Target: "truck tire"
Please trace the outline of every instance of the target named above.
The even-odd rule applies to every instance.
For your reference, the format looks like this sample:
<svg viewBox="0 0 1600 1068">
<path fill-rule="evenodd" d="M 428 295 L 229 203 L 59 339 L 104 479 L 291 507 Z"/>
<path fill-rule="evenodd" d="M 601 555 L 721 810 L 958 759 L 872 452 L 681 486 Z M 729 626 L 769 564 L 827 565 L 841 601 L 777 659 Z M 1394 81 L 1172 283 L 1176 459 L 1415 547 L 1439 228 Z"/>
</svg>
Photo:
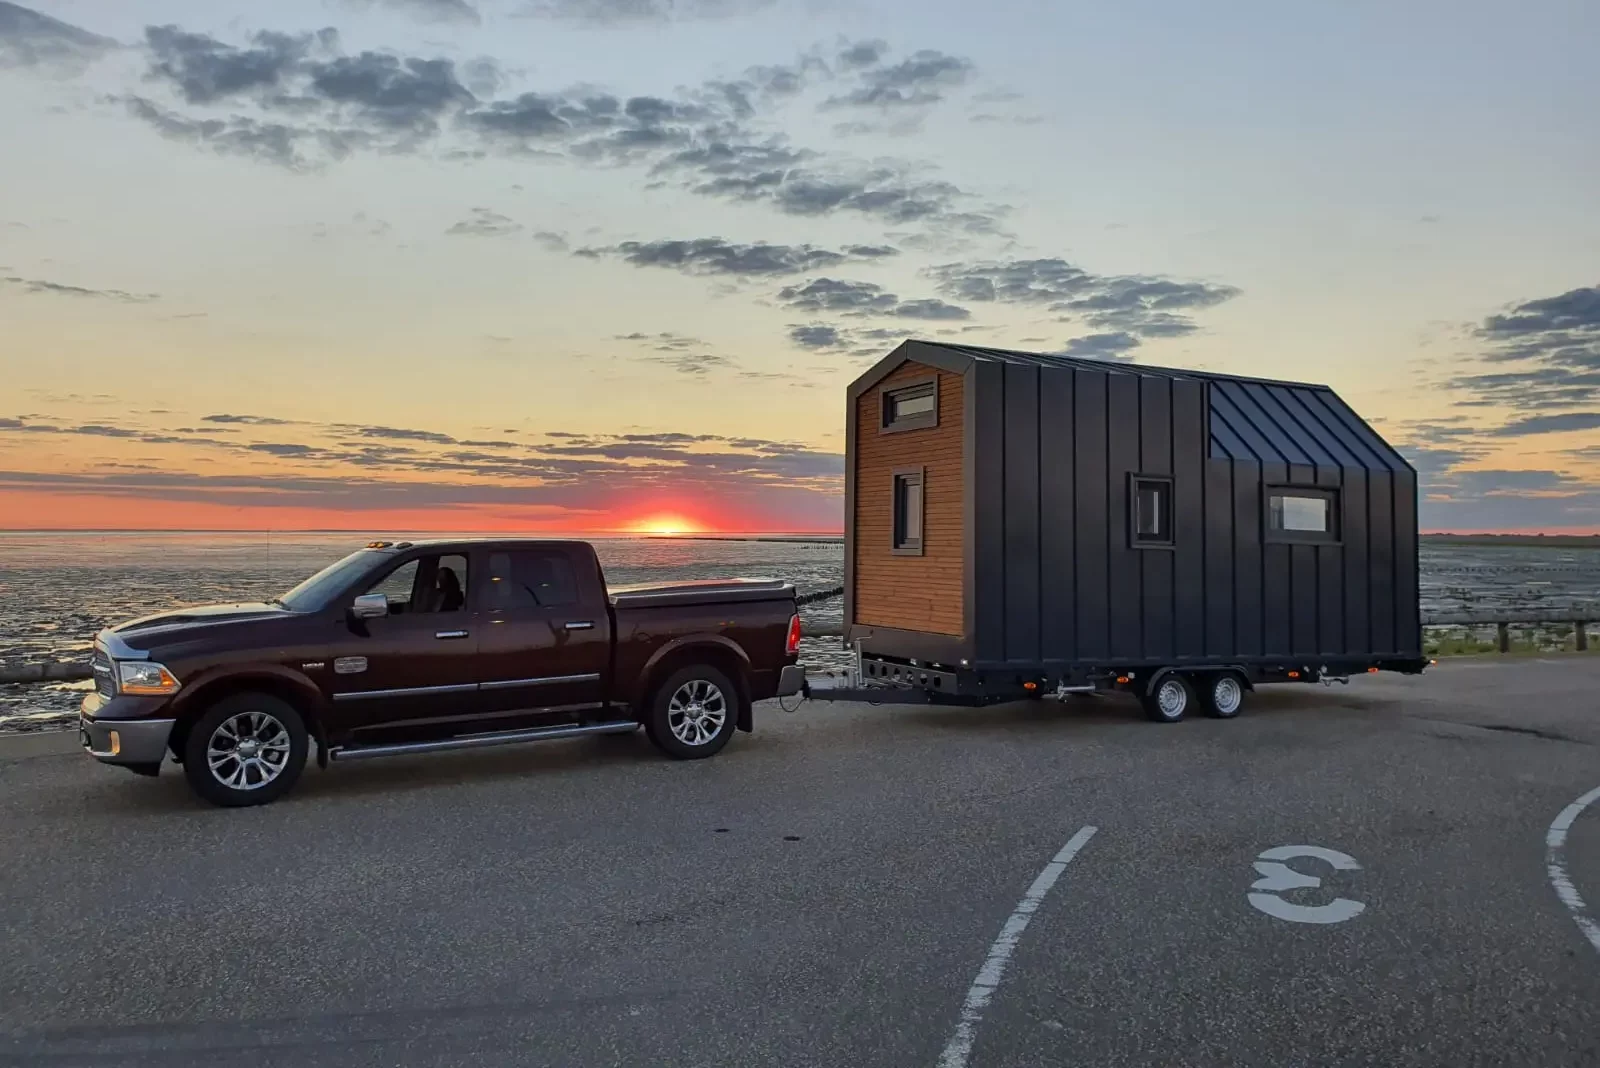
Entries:
<svg viewBox="0 0 1600 1068">
<path fill-rule="evenodd" d="M 1214 718 L 1235 718 L 1242 709 L 1245 690 L 1243 681 L 1234 672 L 1221 672 L 1208 678 L 1205 684 L 1203 700 L 1207 714 Z"/>
<path fill-rule="evenodd" d="M 715 755 L 728 743 L 736 728 L 740 697 L 737 689 L 724 673 L 711 665 L 695 664 L 678 669 L 665 678 L 651 695 L 644 719 L 646 731 L 652 742 L 665 753 L 677 759 L 701 759 Z"/>
<path fill-rule="evenodd" d="M 1156 722 L 1169 723 L 1180 721 L 1196 702 L 1195 689 L 1188 679 L 1175 672 L 1163 676 L 1153 689 L 1140 697 L 1147 717 Z"/>
<path fill-rule="evenodd" d="M 219 806 L 238 807 L 266 804 L 285 794 L 295 784 L 304 768 L 309 747 L 308 734 L 303 719 L 292 705 L 268 693 L 246 692 L 229 695 L 208 708 L 191 727 L 185 740 L 183 771 L 193 791 L 203 799 Z"/>
</svg>

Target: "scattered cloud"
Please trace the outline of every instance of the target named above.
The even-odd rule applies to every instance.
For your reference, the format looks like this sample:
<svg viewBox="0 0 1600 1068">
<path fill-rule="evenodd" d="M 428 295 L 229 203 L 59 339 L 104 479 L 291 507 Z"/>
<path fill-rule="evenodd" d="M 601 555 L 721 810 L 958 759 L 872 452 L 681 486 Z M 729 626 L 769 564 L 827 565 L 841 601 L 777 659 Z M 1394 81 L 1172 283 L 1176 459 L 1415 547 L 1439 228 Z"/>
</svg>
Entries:
<svg viewBox="0 0 1600 1068">
<path fill-rule="evenodd" d="M 374 6 L 407 14 L 425 23 L 448 23 L 472 25 L 482 24 L 482 17 L 477 8 L 467 0 L 345 0 L 346 6 L 358 10 L 371 10 Z"/>
<path fill-rule="evenodd" d="M 135 92 L 122 97 L 131 114 L 167 138 L 301 172 L 319 171 L 357 152 L 440 152 L 447 158 L 490 156 L 564 159 L 580 166 L 640 166 L 649 182 L 724 201 L 762 203 L 791 216 L 856 214 L 875 221 L 948 233 L 999 236 L 1006 206 L 982 202 L 920 161 L 857 158 L 793 145 L 770 127 L 777 107 L 825 83 L 841 89 L 818 106 L 872 114 L 913 113 L 911 117 L 876 123 L 856 118 L 841 125 L 849 131 L 902 132 L 915 128 L 923 112 L 971 75 L 971 61 L 927 49 L 893 61 L 880 41 L 845 46 L 830 57 L 814 46 L 790 63 L 752 66 L 736 77 L 712 79 L 665 94 L 621 97 L 590 87 L 537 90 L 497 99 L 504 72 L 491 60 L 456 61 L 373 51 L 345 54 L 334 28 L 299 34 L 256 32 L 240 46 L 168 25 L 147 28 L 148 82 L 167 88 L 183 108 Z M 545 14 L 623 21 L 740 6 L 729 3 L 654 3 L 643 0 L 556 1 Z M 240 109 L 226 116 L 191 111 L 225 103 Z"/>
<path fill-rule="evenodd" d="M 489 237 L 514 235 L 522 231 L 523 226 L 506 216 L 485 208 L 474 207 L 468 219 L 457 222 L 447 229 L 446 233 L 450 235 L 482 236 Z"/>
<path fill-rule="evenodd" d="M 557 232 L 545 231 L 539 231 L 532 235 L 534 241 L 549 251 L 563 253 L 569 251 L 569 244 L 565 235 Z"/>
<path fill-rule="evenodd" d="M 650 334 L 636 332 L 624 335 L 617 335 L 615 339 L 647 346 L 655 355 L 646 358 L 667 365 L 682 373 L 704 377 L 712 368 L 735 367 L 734 361 L 710 351 L 707 343 L 702 340 L 669 332 Z"/>
<path fill-rule="evenodd" d="M 149 303 L 159 299 L 159 295 L 151 293 L 137 293 L 115 289 L 94 289 L 36 279 L 28 279 L 16 276 L 0 277 L 0 285 L 15 288 L 27 293 L 45 295 L 54 295 L 79 298 L 102 299 L 125 303 Z"/>
<path fill-rule="evenodd" d="M 1131 351 L 1140 345 L 1140 339 L 1135 335 L 1125 332 L 1110 332 L 1087 335 L 1071 339 L 1061 351 L 1063 356 L 1097 359 L 1129 360 Z"/>
<path fill-rule="evenodd" d="M 1492 435 L 1510 437 L 1549 433 L 1600 429 L 1600 412 L 1573 412 L 1525 417 L 1489 431 Z"/>
<path fill-rule="evenodd" d="M 298 421 L 262 416 L 226 414 L 215 414 L 201 417 L 202 422 L 225 424 L 239 424 L 259 426 L 279 426 L 292 425 Z"/>
<path fill-rule="evenodd" d="M 1183 282 L 1147 275 L 1100 276 L 1057 257 L 970 263 L 946 263 L 925 269 L 941 293 L 969 303 L 1006 303 L 1037 306 L 1058 314 L 1063 321 L 1080 321 L 1104 331 L 1092 345 L 1107 345 L 1119 333 L 1139 339 L 1178 336 L 1198 330 L 1189 313 L 1223 304 L 1241 292 L 1233 286 L 1201 282 Z"/>
<path fill-rule="evenodd" d="M 664 267 L 695 275 L 724 275 L 747 278 L 793 274 L 839 265 L 850 260 L 876 260 L 894 254 L 894 250 L 878 246 L 847 246 L 838 251 L 808 244 L 792 245 L 766 243 L 734 244 L 717 237 L 684 240 L 628 241 L 611 246 L 581 248 L 574 255 L 590 258 L 613 257 L 638 267 Z"/>
<path fill-rule="evenodd" d="M 775 6 L 778 0 L 527 0 L 519 10 L 522 15 L 597 25 L 623 25 L 656 22 L 727 18 L 755 13 Z"/>
<path fill-rule="evenodd" d="M 822 104 L 825 109 L 847 107 L 890 109 L 927 106 L 942 101 L 944 90 L 964 84 L 973 72 L 973 64 L 968 60 L 935 50 L 924 49 L 897 63 L 883 64 L 881 51 L 874 52 L 870 62 L 859 66 L 859 86 L 844 93 L 830 97 Z M 841 58 L 864 58 L 866 54 L 858 44 L 842 53 Z M 879 46 L 882 42 L 871 42 L 871 46 Z"/>
<path fill-rule="evenodd" d="M 1523 410 L 1575 408 L 1600 404 L 1600 285 L 1573 289 L 1556 296 L 1525 301 L 1488 317 L 1472 331 L 1473 337 L 1485 346 L 1484 362 L 1499 369 L 1454 376 L 1447 384 L 1469 395 L 1458 404 L 1471 407 L 1502 406 Z M 1538 427 L 1538 420 L 1522 421 Z"/>
<path fill-rule="evenodd" d="M 117 41 L 87 31 L 25 7 L 0 0 L 0 68 L 40 68 L 76 74 L 107 53 L 120 47 Z"/>
</svg>

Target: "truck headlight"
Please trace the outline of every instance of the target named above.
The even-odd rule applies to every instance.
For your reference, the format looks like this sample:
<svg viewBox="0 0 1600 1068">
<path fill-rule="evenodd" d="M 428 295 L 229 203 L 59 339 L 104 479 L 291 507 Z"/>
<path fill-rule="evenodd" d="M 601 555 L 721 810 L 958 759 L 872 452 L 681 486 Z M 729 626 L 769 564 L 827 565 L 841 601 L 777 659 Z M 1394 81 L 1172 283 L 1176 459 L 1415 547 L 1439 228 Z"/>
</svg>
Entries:
<svg viewBox="0 0 1600 1068">
<path fill-rule="evenodd" d="M 179 682 L 166 667 L 158 663 L 143 661 L 119 662 L 118 676 L 120 693 L 136 695 L 161 695 L 173 693 L 179 688 Z"/>
</svg>

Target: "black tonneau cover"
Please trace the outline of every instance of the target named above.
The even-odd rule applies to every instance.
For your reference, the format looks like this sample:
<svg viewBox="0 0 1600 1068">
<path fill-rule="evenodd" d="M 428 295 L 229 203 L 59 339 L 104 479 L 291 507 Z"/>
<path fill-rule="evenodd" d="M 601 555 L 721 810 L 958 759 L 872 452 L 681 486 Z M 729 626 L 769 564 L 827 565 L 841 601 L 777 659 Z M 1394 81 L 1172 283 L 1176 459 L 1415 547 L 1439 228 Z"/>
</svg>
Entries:
<svg viewBox="0 0 1600 1068">
<path fill-rule="evenodd" d="M 788 581 L 768 579 L 708 579 L 687 581 L 661 585 L 644 583 L 618 586 L 609 589 L 610 601 L 616 607 L 627 608 L 794 599 L 796 592 L 794 585 Z"/>
</svg>

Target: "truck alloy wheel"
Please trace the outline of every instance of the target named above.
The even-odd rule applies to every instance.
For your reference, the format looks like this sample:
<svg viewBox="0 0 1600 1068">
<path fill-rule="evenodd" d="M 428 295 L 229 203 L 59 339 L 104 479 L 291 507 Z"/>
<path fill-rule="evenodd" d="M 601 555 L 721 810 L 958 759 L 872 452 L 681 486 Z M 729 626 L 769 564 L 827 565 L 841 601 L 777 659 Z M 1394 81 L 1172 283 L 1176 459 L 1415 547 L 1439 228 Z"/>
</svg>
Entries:
<svg viewBox="0 0 1600 1068">
<path fill-rule="evenodd" d="M 1186 678 L 1174 673 L 1164 677 L 1150 693 L 1144 695 L 1141 700 L 1148 717 L 1157 722 L 1176 722 L 1182 719 L 1194 702 L 1195 695 L 1194 688 Z"/>
<path fill-rule="evenodd" d="M 243 692 L 224 699 L 207 710 L 190 728 L 185 744 L 184 773 L 195 792 L 212 803 L 227 806 L 243 806 L 267 803 L 287 791 L 299 777 L 308 752 L 308 736 L 302 719 L 293 707 L 273 695 Z"/>
<path fill-rule="evenodd" d="M 720 671 L 708 665 L 692 665 L 673 672 L 655 690 L 645 717 L 647 733 L 655 745 L 670 755 L 682 759 L 695 759 L 713 755 L 726 745 L 735 730 L 739 697 L 734 684 Z"/>
</svg>

